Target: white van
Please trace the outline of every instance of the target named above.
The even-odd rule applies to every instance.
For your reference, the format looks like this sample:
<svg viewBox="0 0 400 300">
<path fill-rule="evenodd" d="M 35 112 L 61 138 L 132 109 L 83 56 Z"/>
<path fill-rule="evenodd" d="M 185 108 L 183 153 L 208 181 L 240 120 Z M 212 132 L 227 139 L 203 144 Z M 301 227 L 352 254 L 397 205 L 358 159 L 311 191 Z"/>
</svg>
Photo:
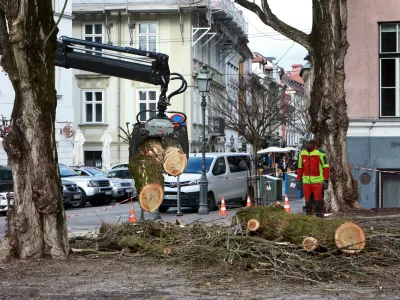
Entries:
<svg viewBox="0 0 400 300">
<path fill-rule="evenodd" d="M 206 153 L 205 162 L 206 160 L 206 174 L 208 182 L 208 204 L 210 211 L 215 210 L 220 202 L 223 196 L 226 203 L 239 203 L 245 205 L 248 193 L 252 195 L 252 191 L 250 178 L 251 174 L 251 162 L 250 155 L 246 153 Z M 201 152 L 198 154 L 190 154 L 188 162 L 183 174 L 180 175 L 181 197 L 181 207 L 188 207 L 197 208 L 199 205 L 199 198 L 200 190 L 199 181 L 201 176 L 202 158 Z M 164 175 L 164 200 L 159 208 L 160 212 L 166 212 L 168 208 L 177 206 L 177 177 Z"/>
</svg>

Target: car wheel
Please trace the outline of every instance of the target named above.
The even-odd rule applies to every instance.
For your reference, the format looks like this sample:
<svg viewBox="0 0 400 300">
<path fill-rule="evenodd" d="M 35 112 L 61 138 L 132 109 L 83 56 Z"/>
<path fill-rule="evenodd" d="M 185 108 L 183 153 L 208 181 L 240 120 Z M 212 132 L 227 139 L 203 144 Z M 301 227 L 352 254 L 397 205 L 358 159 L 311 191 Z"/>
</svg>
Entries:
<svg viewBox="0 0 400 300">
<path fill-rule="evenodd" d="M 216 210 L 216 206 L 215 199 L 214 195 L 210 193 L 210 194 L 207 195 L 207 202 L 209 211 L 214 211 Z"/>
<path fill-rule="evenodd" d="M 168 211 L 169 207 L 167 206 L 160 206 L 159 208 L 159 212 L 164 213 Z"/>
<path fill-rule="evenodd" d="M 76 207 L 81 208 L 86 206 L 87 201 L 87 197 L 85 192 L 81 189 L 80 188 L 81 194 L 81 202 L 77 204 L 73 204 L 72 207 Z"/>
</svg>

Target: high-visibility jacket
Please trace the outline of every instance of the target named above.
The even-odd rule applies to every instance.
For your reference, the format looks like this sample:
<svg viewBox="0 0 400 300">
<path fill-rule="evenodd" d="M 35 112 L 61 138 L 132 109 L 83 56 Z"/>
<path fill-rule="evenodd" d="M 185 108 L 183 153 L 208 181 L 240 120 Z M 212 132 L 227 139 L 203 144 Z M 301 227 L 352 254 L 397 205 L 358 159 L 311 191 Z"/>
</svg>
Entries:
<svg viewBox="0 0 400 300">
<path fill-rule="evenodd" d="M 305 149 L 301 151 L 298 157 L 298 161 L 297 180 L 300 181 L 302 180 L 304 184 L 308 184 L 321 183 L 325 180 L 329 180 L 330 170 L 328 162 L 327 163 L 326 153 L 321 149 L 314 147 L 310 152 Z"/>
</svg>

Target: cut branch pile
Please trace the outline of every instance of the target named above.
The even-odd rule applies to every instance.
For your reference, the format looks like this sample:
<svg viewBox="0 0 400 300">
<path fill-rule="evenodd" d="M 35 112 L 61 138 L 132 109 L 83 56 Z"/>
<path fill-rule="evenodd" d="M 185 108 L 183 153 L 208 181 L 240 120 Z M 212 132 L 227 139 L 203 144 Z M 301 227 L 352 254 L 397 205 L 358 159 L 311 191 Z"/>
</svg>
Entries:
<svg viewBox="0 0 400 300">
<path fill-rule="evenodd" d="M 287 278 L 313 282 L 322 282 L 340 280 L 365 280 L 369 276 L 374 279 L 385 278 L 396 278 L 400 269 L 400 229 L 393 233 L 387 232 L 367 237 L 365 248 L 357 255 L 349 255 L 336 248 L 324 248 L 323 252 L 304 250 L 302 238 L 295 242 L 285 242 L 283 236 L 274 235 L 274 240 L 268 240 L 244 228 L 248 223 L 240 223 L 239 216 L 236 221 L 232 227 L 210 226 L 199 224 L 177 225 L 169 223 L 149 221 L 134 223 L 126 223 L 118 225 L 103 223 L 97 238 L 89 238 L 83 243 L 72 237 L 71 248 L 92 249 L 89 251 L 119 251 L 117 257 L 140 256 L 145 256 L 162 259 L 173 263 L 189 265 L 193 268 L 219 268 L 224 267 L 224 270 L 247 270 L 280 278 Z M 306 247 L 313 248 L 313 239 L 309 239 Z M 261 221 L 259 229 L 264 225 Z M 85 236 L 78 239 L 85 240 Z"/>
</svg>

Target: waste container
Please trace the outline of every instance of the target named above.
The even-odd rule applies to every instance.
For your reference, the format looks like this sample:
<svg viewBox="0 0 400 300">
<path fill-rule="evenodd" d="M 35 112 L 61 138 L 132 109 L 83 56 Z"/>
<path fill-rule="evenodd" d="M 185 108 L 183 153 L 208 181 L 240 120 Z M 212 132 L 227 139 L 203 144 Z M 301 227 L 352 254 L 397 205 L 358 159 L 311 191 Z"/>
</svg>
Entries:
<svg viewBox="0 0 400 300">
<path fill-rule="evenodd" d="M 261 181 L 262 185 L 262 201 L 264 201 L 267 203 L 271 203 L 277 201 L 281 201 L 282 199 L 282 178 L 275 177 L 267 175 L 263 175 L 262 177 L 263 177 Z"/>
<path fill-rule="evenodd" d="M 297 175 L 295 174 L 287 174 L 287 179 L 284 184 L 285 186 L 284 190 L 284 194 L 287 194 L 289 198 L 292 197 L 303 197 L 302 190 L 298 190 L 297 187 L 296 182 Z"/>
</svg>

